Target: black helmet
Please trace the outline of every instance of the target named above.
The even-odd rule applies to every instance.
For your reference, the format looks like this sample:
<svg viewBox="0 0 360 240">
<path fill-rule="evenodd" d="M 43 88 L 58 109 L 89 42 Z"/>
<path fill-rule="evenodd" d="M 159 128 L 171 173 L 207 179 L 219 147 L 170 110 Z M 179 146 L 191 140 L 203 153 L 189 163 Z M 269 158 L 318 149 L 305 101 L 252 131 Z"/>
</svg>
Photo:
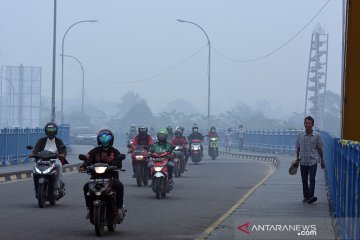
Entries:
<svg viewBox="0 0 360 240">
<path fill-rule="evenodd" d="M 215 132 L 216 131 L 216 127 L 215 126 L 211 126 L 210 131 Z"/>
<path fill-rule="evenodd" d="M 131 124 L 130 128 L 132 131 L 136 130 L 136 125 L 135 124 Z"/>
<path fill-rule="evenodd" d="M 113 134 L 110 130 L 106 129 L 102 129 L 97 135 L 97 142 L 100 147 L 100 145 L 106 150 L 113 146 L 114 139 L 114 135 Z"/>
<path fill-rule="evenodd" d="M 148 129 L 145 125 L 141 125 L 140 127 L 139 125 L 138 132 L 140 134 L 147 134 L 148 130 Z"/>
<path fill-rule="evenodd" d="M 175 131 L 175 136 L 179 138 L 182 137 L 183 133 L 181 129 L 179 128 L 178 127 Z"/>
<path fill-rule="evenodd" d="M 58 125 L 57 127 L 56 123 L 50 122 L 46 124 L 44 128 L 45 133 L 48 138 L 52 139 L 57 135 L 58 129 Z"/>
<path fill-rule="evenodd" d="M 195 123 L 192 127 L 192 131 L 195 132 L 197 132 L 199 128 L 197 124 Z"/>
<path fill-rule="evenodd" d="M 166 129 L 168 133 L 171 133 L 172 131 L 172 127 L 171 126 L 167 126 Z"/>
</svg>

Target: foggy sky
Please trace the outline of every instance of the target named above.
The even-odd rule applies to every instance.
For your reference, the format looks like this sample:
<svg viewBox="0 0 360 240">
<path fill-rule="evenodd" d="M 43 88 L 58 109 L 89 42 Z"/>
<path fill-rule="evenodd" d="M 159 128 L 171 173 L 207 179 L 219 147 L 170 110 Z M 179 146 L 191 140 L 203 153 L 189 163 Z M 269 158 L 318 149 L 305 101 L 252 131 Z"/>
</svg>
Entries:
<svg viewBox="0 0 360 240">
<path fill-rule="evenodd" d="M 166 106 L 168 102 L 183 97 L 203 113 L 207 112 L 207 67 L 208 53 L 206 36 L 195 25 L 177 22 L 178 18 L 195 22 L 204 28 L 210 39 L 212 47 L 231 58 L 244 60 L 260 57 L 279 47 L 293 36 L 314 16 L 327 0 L 179 0 L 175 1 L 143 0 L 58 0 L 57 11 L 56 106 L 60 110 L 61 52 L 61 42 L 66 29 L 72 24 L 80 20 L 97 19 L 98 23 L 82 23 L 72 28 L 66 36 L 65 45 L 65 54 L 71 55 L 79 59 L 84 66 L 85 72 L 86 99 L 92 98 L 101 104 L 100 100 L 119 101 L 125 92 L 134 91 L 147 100 L 151 108 L 156 111 Z M 211 51 L 211 113 L 220 113 L 234 106 L 237 101 L 253 105 L 262 100 L 270 101 L 273 108 L 280 108 L 287 112 L 300 112 L 304 111 L 305 93 L 311 34 L 317 23 L 321 24 L 329 35 L 329 49 L 327 89 L 339 94 L 341 89 L 342 25 L 342 0 L 332 0 L 319 16 L 295 39 L 279 51 L 262 60 L 247 63 L 233 62 L 222 57 L 215 52 Z M 42 67 L 42 94 L 51 98 L 52 64 L 53 11 L 53 0 L 0 0 L 0 66 L 14 65 L 37 66 Z M 80 97 L 82 76 L 79 64 L 72 59 L 64 58 L 64 100 Z M 201 51 L 183 64 L 156 78 L 151 77 L 175 67 L 201 48 Z M 133 83 L 119 83 L 122 82 L 135 82 L 145 79 L 149 80 Z"/>
</svg>

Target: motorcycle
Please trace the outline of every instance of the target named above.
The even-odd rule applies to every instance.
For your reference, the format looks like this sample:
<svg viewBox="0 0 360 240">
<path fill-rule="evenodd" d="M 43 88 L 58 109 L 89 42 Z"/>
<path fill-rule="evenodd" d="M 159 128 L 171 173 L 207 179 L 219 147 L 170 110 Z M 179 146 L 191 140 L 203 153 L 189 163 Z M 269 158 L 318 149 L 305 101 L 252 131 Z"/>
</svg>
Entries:
<svg viewBox="0 0 360 240">
<path fill-rule="evenodd" d="M 127 146 L 129 151 L 133 150 L 132 149 L 132 144 L 134 140 L 134 138 L 129 138 L 127 142 Z"/>
<path fill-rule="evenodd" d="M 56 175 L 57 173 L 55 167 L 57 157 L 58 158 L 57 154 L 49 151 L 44 150 L 35 154 L 31 157 L 35 159 L 35 163 L 33 167 L 33 178 L 35 189 L 35 196 L 38 201 L 38 205 L 40 208 L 44 208 L 47 201 L 49 201 L 50 205 L 55 205 L 56 201 L 57 201 L 65 195 L 65 185 L 61 180 L 60 188 L 57 192 L 54 187 Z M 30 146 L 25 147 L 29 150 L 33 149 L 33 147 L 29 145 Z M 61 146 L 60 150 L 66 149 L 66 146 Z M 65 159 L 64 164 L 68 163 Z"/>
<path fill-rule="evenodd" d="M 191 157 L 192 161 L 196 164 L 202 160 L 201 144 L 202 140 L 193 139 L 195 140 L 191 140 Z"/>
<path fill-rule="evenodd" d="M 173 151 L 174 153 L 174 157 L 173 161 L 175 166 L 174 169 L 175 177 L 181 177 L 181 174 L 184 173 L 185 165 L 185 159 L 184 150 L 183 146 L 177 145 Z"/>
<path fill-rule="evenodd" d="M 209 140 L 209 147 L 208 152 L 209 150 L 209 155 L 212 159 L 213 161 L 218 156 L 218 152 L 219 140 L 217 137 L 210 137 Z"/>
<path fill-rule="evenodd" d="M 136 178 L 137 186 L 141 187 L 143 183 L 145 186 L 148 185 L 148 157 L 147 146 L 139 145 L 137 145 L 135 150 L 132 151 L 132 155 L 131 155 L 133 163 L 135 163 L 133 165 L 135 169 L 135 174 Z"/>
<path fill-rule="evenodd" d="M 166 197 L 166 193 L 169 193 L 172 189 L 172 185 L 169 184 L 168 173 L 168 168 L 167 168 L 169 153 L 167 152 L 163 152 L 165 153 L 152 153 L 151 155 L 152 165 L 150 171 L 151 171 L 152 185 L 152 189 L 155 194 L 157 199 L 164 198 Z"/>
<path fill-rule="evenodd" d="M 107 173 L 115 171 L 119 171 L 116 166 L 111 166 L 106 163 L 97 163 L 86 167 L 86 172 L 92 176 L 89 182 L 89 187 L 87 195 L 89 199 L 90 204 L 89 208 L 90 218 L 90 222 L 95 226 L 95 232 L 97 236 L 104 236 L 104 227 L 107 226 L 109 232 L 114 232 L 116 228 L 116 224 L 120 224 L 123 219 L 116 219 L 114 216 L 114 211 L 116 208 L 116 193 L 112 187 L 113 183 L 113 179 L 104 175 Z M 79 159 L 84 161 L 88 160 L 87 159 L 86 155 L 80 154 Z M 125 218 L 125 211 L 123 215 Z M 126 170 L 120 170 L 121 171 L 123 172 Z"/>
</svg>

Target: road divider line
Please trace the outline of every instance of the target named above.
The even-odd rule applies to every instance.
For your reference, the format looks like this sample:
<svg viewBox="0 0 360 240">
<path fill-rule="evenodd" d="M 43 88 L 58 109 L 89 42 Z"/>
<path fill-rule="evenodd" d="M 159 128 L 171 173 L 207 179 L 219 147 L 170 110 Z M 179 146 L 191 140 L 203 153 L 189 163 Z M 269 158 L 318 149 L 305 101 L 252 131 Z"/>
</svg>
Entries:
<svg viewBox="0 0 360 240">
<path fill-rule="evenodd" d="M 270 163 L 269 168 L 268 174 L 259 182 L 246 193 L 238 202 L 234 205 L 224 214 L 218 219 L 199 236 L 199 237 L 195 238 L 195 240 L 203 240 L 207 239 L 216 228 L 221 224 L 237 209 L 245 202 L 247 198 L 251 196 L 256 190 L 258 188 L 271 176 L 272 176 L 274 172 L 275 172 L 279 165 L 279 160 L 275 157 L 271 157 Z M 264 157 L 264 160 L 267 160 L 267 157 Z"/>
</svg>

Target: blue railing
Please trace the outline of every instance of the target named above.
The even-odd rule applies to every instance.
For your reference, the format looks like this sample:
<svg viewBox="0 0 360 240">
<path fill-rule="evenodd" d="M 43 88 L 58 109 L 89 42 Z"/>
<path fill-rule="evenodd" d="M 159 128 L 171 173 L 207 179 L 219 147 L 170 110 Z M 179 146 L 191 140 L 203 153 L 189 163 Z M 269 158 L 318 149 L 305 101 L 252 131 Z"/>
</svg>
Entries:
<svg viewBox="0 0 360 240">
<path fill-rule="evenodd" d="M 8 128 L 0 129 L 0 166 L 4 166 L 14 164 L 18 164 L 28 160 L 26 157 L 29 152 L 26 148 L 27 145 L 35 145 L 38 139 L 44 136 L 44 129 L 37 128 L 33 129 L 28 128 L 24 129 L 16 128 Z M 69 146 L 70 130 L 70 125 L 63 125 L 59 127 L 59 131 L 58 136 L 64 141 L 65 145 Z"/>
<path fill-rule="evenodd" d="M 336 222 L 337 230 L 342 239 L 360 239 L 360 144 L 357 142 L 348 141 L 333 137 L 327 133 L 322 133 L 322 137 L 325 146 L 326 176 L 328 187 L 331 211 Z"/>
</svg>

